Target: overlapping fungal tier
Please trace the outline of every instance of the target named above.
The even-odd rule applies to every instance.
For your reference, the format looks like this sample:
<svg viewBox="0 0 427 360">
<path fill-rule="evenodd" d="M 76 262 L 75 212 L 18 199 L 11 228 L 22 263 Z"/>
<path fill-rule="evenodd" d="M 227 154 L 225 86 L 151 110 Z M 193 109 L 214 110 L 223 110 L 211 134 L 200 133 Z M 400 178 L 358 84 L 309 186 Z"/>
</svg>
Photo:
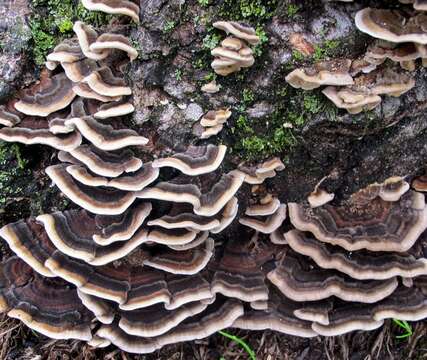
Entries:
<svg viewBox="0 0 427 360">
<path fill-rule="evenodd" d="M 406 11 L 370 8 L 365 8 L 356 13 L 355 24 L 358 30 L 371 36 L 376 39 L 368 48 L 363 56 L 357 59 L 338 59 L 319 62 L 310 67 L 296 69 L 286 76 L 286 80 L 292 87 L 310 90 L 323 86 L 328 86 L 321 92 L 339 108 L 345 109 L 353 115 L 365 110 L 371 110 L 378 106 L 382 100 L 381 95 L 385 95 L 397 97 L 412 89 L 415 85 L 415 81 L 410 75 L 416 68 L 416 60 L 421 59 L 422 66 L 427 66 L 427 16 L 425 12 L 419 11 Z M 407 0 L 399 1 L 406 4 L 413 3 L 416 10 L 427 10 L 423 1 Z M 387 59 L 399 64 L 402 69 L 397 69 L 387 64 Z"/>
<path fill-rule="evenodd" d="M 256 165 L 240 164 L 237 169 L 224 173 L 221 168 L 227 149 L 222 145 L 192 145 L 182 152 L 144 162 L 127 147 L 145 145 L 149 140 L 122 125 L 121 117 L 133 111 L 130 88 L 123 78 L 122 65 L 138 55 L 121 34 L 98 34 L 90 26 L 77 22 L 74 26 L 76 38 L 64 41 L 48 56 L 47 67 L 52 72 L 45 72 L 39 84 L 29 89 L 20 97 L 0 107 L 0 138 L 9 141 L 46 144 L 58 149 L 58 162 L 46 168 L 46 173 L 57 187 L 79 208 L 30 218 L 5 225 L 0 233 L 15 255 L 0 264 L 0 311 L 51 338 L 84 340 L 96 348 L 113 344 L 126 351 L 136 353 L 152 352 L 168 344 L 204 338 L 227 327 L 257 330 L 268 329 L 303 337 L 340 334 L 359 329 L 369 330 L 379 327 L 385 319 L 393 317 L 405 320 L 418 320 L 427 317 L 427 209 L 424 197 L 425 177 L 414 178 L 411 188 L 402 178 L 391 178 L 381 184 L 374 184 L 340 205 L 330 204 L 334 197 L 318 185 L 305 203 L 282 203 L 280 194 L 253 191 L 248 206 L 239 212 L 239 188 L 250 185 L 263 189 L 260 185 L 286 167 L 276 157 Z M 347 73 L 354 63 L 346 62 L 322 65 L 296 75 L 296 82 L 313 87 L 313 78 L 325 71 L 340 73 L 334 85 L 350 84 L 354 78 Z M 127 1 L 83 1 L 86 8 L 127 15 L 137 22 L 137 5 Z M 259 40 L 249 28 L 235 23 L 218 22 L 216 26 L 253 45 Z M 198 125 L 207 129 L 221 127 L 230 115 L 227 109 L 205 114 Z M 171 167 L 178 175 L 168 180 L 159 180 L 170 173 Z"/>
</svg>

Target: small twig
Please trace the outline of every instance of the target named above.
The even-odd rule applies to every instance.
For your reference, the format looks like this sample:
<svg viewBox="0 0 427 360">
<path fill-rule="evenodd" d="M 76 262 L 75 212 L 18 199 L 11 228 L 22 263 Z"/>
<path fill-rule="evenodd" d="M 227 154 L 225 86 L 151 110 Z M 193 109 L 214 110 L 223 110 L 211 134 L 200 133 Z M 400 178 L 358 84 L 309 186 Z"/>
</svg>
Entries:
<svg viewBox="0 0 427 360">
<path fill-rule="evenodd" d="M 0 337 L 1 337 L 6 334 L 14 330 L 20 326 L 20 323 L 18 323 L 18 324 L 11 328 L 1 333 L 0 332 Z"/>
</svg>

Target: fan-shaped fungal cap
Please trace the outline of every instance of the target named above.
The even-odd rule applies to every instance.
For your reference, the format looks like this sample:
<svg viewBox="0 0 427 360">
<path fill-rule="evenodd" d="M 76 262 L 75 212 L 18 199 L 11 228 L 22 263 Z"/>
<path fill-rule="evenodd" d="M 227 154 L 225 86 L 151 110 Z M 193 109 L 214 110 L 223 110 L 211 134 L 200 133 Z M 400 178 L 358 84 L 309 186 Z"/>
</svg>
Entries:
<svg viewBox="0 0 427 360">
<path fill-rule="evenodd" d="M 152 228 L 149 232 L 147 240 L 158 244 L 169 245 L 183 245 L 187 244 L 191 242 L 196 238 L 198 231 L 193 230 L 181 229 L 172 229 L 156 228 Z"/>
<path fill-rule="evenodd" d="M 122 97 L 120 96 L 112 97 L 99 94 L 90 88 L 87 84 L 83 83 L 78 83 L 80 84 L 74 84 L 73 89 L 73 90 L 79 97 L 87 99 L 92 99 L 97 100 L 103 102 L 117 101 L 121 99 Z"/>
<path fill-rule="evenodd" d="M 202 194 L 200 190 L 197 186 L 190 184 L 177 184 L 165 182 L 158 183 L 153 187 L 147 188 L 138 193 L 136 197 L 147 199 L 154 199 L 184 203 L 188 203 L 193 205 L 195 214 L 203 216 L 213 216 L 219 212 L 234 195 L 243 183 L 244 175 L 240 172 L 236 171 L 232 171 L 222 176 L 209 192 Z"/>
<path fill-rule="evenodd" d="M 95 222 L 100 230 L 98 234 L 93 234 L 93 240 L 100 245 L 105 246 L 117 241 L 124 241 L 130 239 L 141 226 L 152 210 L 152 204 L 145 202 L 140 203 L 129 208 L 122 214 L 118 216 L 111 216 L 95 215 Z"/>
<path fill-rule="evenodd" d="M 201 131 L 196 131 L 196 132 L 200 138 L 201 139 L 207 139 L 211 137 L 212 136 L 216 135 L 223 130 L 223 125 L 221 124 L 215 126 L 206 128 L 201 127 Z"/>
<path fill-rule="evenodd" d="M 401 13 L 397 11 L 370 8 L 366 8 L 356 13 L 355 22 L 358 29 L 374 37 L 396 43 L 407 42 L 411 42 L 423 44 L 427 44 L 427 34 L 425 24 L 427 14 L 420 13 L 408 19 Z"/>
<path fill-rule="evenodd" d="M 132 2 L 127 0 L 82 0 L 82 3 L 85 8 L 92 11 L 101 11 L 110 14 L 114 14 L 125 15 L 131 17 L 133 21 L 139 23 L 139 6 Z"/>
<path fill-rule="evenodd" d="M 84 55 L 78 43 L 75 39 L 66 39 L 54 48 L 53 52 L 47 55 L 47 59 L 49 62 L 60 63 L 72 63 L 84 59 Z"/>
<path fill-rule="evenodd" d="M 219 219 L 200 216 L 194 214 L 189 212 L 183 212 L 176 215 L 165 215 L 157 219 L 151 220 L 147 223 L 150 226 L 159 226 L 167 229 L 171 229 L 186 228 L 195 230 L 200 231 L 208 231 L 214 229 L 220 225 Z"/>
<path fill-rule="evenodd" d="M 15 105 L 16 110 L 27 115 L 40 116 L 45 117 L 52 113 L 68 106 L 73 100 L 76 95 L 73 90 L 73 83 L 68 79 L 64 73 L 60 73 L 48 79 L 45 79 L 36 90 L 34 94 L 27 92 Z"/>
<path fill-rule="evenodd" d="M 245 175 L 245 182 L 254 185 L 263 183 L 265 179 L 274 177 L 276 175 L 276 171 L 280 171 L 284 170 L 285 166 L 279 158 L 276 157 L 259 164 L 252 166 L 247 166 L 243 164 L 239 165 L 238 168 L 241 173 Z"/>
<path fill-rule="evenodd" d="M 423 194 L 409 191 L 402 196 L 398 202 L 389 202 L 377 197 L 366 203 L 358 206 L 355 202 L 338 207 L 327 205 L 313 209 L 294 203 L 288 203 L 290 220 L 297 229 L 312 232 L 316 238 L 322 241 L 343 247 L 350 252 L 364 248 L 373 251 L 405 251 L 411 248 L 420 235 L 427 227 L 427 209 Z"/>
<path fill-rule="evenodd" d="M 97 320 L 104 324 L 110 324 L 114 321 L 115 315 L 115 309 L 108 303 L 103 299 L 93 296 L 87 294 L 77 289 L 77 294 L 83 305 L 94 314 Z"/>
<path fill-rule="evenodd" d="M 326 244 L 317 240 L 305 233 L 295 230 L 291 230 L 285 234 L 288 245 L 296 252 L 309 257 L 315 261 L 318 266 L 324 269 L 335 269 L 350 276 L 355 279 L 364 280 L 374 279 L 375 280 L 383 280 L 398 276 L 409 278 L 427 274 L 427 259 L 417 259 L 406 254 L 386 253 L 374 254 L 376 253 L 367 253 L 354 252 L 350 258 L 347 252 L 339 247 Z"/>
<path fill-rule="evenodd" d="M 124 173 L 130 173 L 139 170 L 143 165 L 141 159 L 134 157 L 134 154 L 129 150 L 121 150 L 113 152 L 107 152 L 99 149 L 93 146 L 86 145 L 82 145 L 67 153 L 63 152 L 59 152 L 58 159 L 63 162 L 69 162 L 75 164 L 83 164 L 89 168 L 93 172 L 99 175 L 109 177 L 116 177 Z"/>
<path fill-rule="evenodd" d="M 170 331 L 157 337 L 151 338 L 138 337 L 126 334 L 125 332 L 115 325 L 104 325 L 97 331 L 97 336 L 108 340 L 121 349 L 128 352 L 141 354 L 152 352 L 166 345 L 174 343 L 194 340 L 206 337 L 220 330 L 231 326 L 236 319 L 243 314 L 243 307 L 237 300 L 228 300 L 221 303 L 218 301 L 211 305 L 203 312 L 190 318 L 177 326 Z"/>
<path fill-rule="evenodd" d="M 179 203 L 188 203 L 193 205 L 194 207 L 199 206 L 201 193 L 199 189 L 196 185 L 190 184 L 177 184 L 169 182 L 159 182 L 155 186 L 147 188 L 138 193 L 137 196 L 138 198 L 147 199 L 154 199 L 166 201 L 171 201 Z"/>
<path fill-rule="evenodd" d="M 114 266 L 113 264 L 93 267 L 76 259 L 71 259 L 57 252 L 46 262 L 46 266 L 57 275 L 78 287 L 81 292 L 118 303 L 121 310 L 129 311 L 150 306 L 159 303 L 164 303 L 166 309 L 172 310 L 191 302 L 212 298 L 208 282 L 198 275 L 192 276 L 177 276 L 166 281 L 165 273 L 145 266 L 141 266 L 139 259 L 137 265 L 132 265 L 124 259 L 121 265 Z"/>
<path fill-rule="evenodd" d="M 125 256 L 141 244 L 147 241 L 147 232 L 142 230 L 137 233 L 125 242 L 118 242 L 111 245 L 102 246 L 95 243 L 92 238 L 93 234 L 98 231 L 94 218 L 84 211 L 71 210 L 61 213 L 45 214 L 37 217 L 37 221 L 42 223 L 48 236 L 57 249 L 63 253 L 74 258 L 80 259 L 92 265 L 98 266 L 106 264 L 119 259 Z"/>
<path fill-rule="evenodd" d="M 222 109 L 218 110 L 213 110 L 209 111 L 204 115 L 200 121 L 200 125 L 204 127 L 214 127 L 225 123 L 231 115 L 233 113 L 228 109 Z"/>
<path fill-rule="evenodd" d="M 353 78 L 349 73 L 352 61 L 344 58 L 339 60 L 334 60 L 318 62 L 311 67 L 298 69 L 294 70 L 286 76 L 286 81 L 292 86 L 296 88 L 301 88 L 305 90 L 311 90 L 319 87 L 323 85 L 345 86 L 353 84 Z"/>
<path fill-rule="evenodd" d="M 86 108 L 84 100 L 78 97 L 77 100 L 73 101 L 71 105 L 71 111 L 66 117 L 60 116 L 55 117 L 49 120 L 49 131 L 55 134 L 66 134 L 74 131 L 75 129 L 74 127 L 70 127 L 65 125 L 65 121 L 70 118 L 86 116 L 90 111 Z"/>
<path fill-rule="evenodd" d="M 209 231 L 205 231 L 197 234 L 196 238 L 192 241 L 186 244 L 178 245 L 168 245 L 169 248 L 176 251 L 184 251 L 195 248 L 202 244 L 207 240 L 209 235 Z"/>
<path fill-rule="evenodd" d="M 317 186 L 316 185 L 315 191 L 311 192 L 307 199 L 311 207 L 313 208 L 317 207 L 322 206 L 327 203 L 328 203 L 333 200 L 335 196 L 333 193 L 329 193 L 326 191 Z"/>
<path fill-rule="evenodd" d="M 69 63 L 65 62 L 61 64 L 68 79 L 76 83 L 83 81 L 86 76 L 87 76 L 97 69 L 98 67 L 95 61 L 90 59 L 81 60 Z"/>
<path fill-rule="evenodd" d="M 47 129 L 37 129 L 21 127 L 6 127 L 1 129 L 0 130 L 0 139 L 9 142 L 19 142 L 27 145 L 38 144 L 42 144 L 47 145 L 59 150 L 70 151 L 78 147 L 82 141 L 81 135 L 79 133 L 75 132 L 67 134 L 53 134 Z"/>
<path fill-rule="evenodd" d="M 215 227 L 216 228 L 210 230 L 211 233 L 216 234 L 221 232 L 227 227 L 231 224 L 237 215 L 238 211 L 238 200 L 236 197 L 232 197 L 227 203 L 221 211 L 220 214 L 220 222 L 219 226 Z"/>
<path fill-rule="evenodd" d="M 250 216 L 266 216 L 274 214 L 278 209 L 280 205 L 281 204 L 279 200 L 271 195 L 272 194 L 268 194 L 261 199 L 260 199 L 259 203 L 253 205 L 249 205 L 245 211 L 245 215 Z"/>
<path fill-rule="evenodd" d="M 10 109 L 9 107 L 4 105 L 0 105 L 0 124 L 5 126 L 8 127 L 12 127 L 19 123 L 21 120 L 22 114 L 21 114 L 15 110 L 11 105 Z"/>
<path fill-rule="evenodd" d="M 73 26 L 73 30 L 77 37 L 81 50 L 86 57 L 93 60 L 102 60 L 106 58 L 109 54 L 109 50 L 104 50 L 100 52 L 90 51 L 90 45 L 95 42 L 98 37 L 97 33 L 91 25 L 87 25 L 80 21 L 76 21 Z"/>
<path fill-rule="evenodd" d="M 218 47 L 211 50 L 211 55 L 218 58 L 213 61 L 211 65 L 214 70 L 220 69 L 226 67 L 236 65 L 240 67 L 249 67 L 253 65 L 255 61 L 251 50 L 247 47 L 243 48 L 238 51 L 234 51 L 227 48 L 222 47 Z"/>
<path fill-rule="evenodd" d="M 381 103 L 381 97 L 377 95 L 373 94 L 368 94 L 351 90 L 347 88 L 342 88 L 342 89 L 332 86 L 328 86 L 321 92 L 339 108 L 346 109 L 349 113 L 354 114 L 360 113 L 365 110 L 371 110 Z"/>
<path fill-rule="evenodd" d="M 216 93 L 220 91 L 220 87 L 216 82 L 215 80 L 212 81 L 206 84 L 201 87 L 201 91 L 210 94 L 212 94 Z"/>
<path fill-rule="evenodd" d="M 282 223 L 286 218 L 286 205 L 282 203 L 278 208 L 275 213 L 269 216 L 265 221 L 259 220 L 249 217 L 244 217 L 239 219 L 239 223 L 243 225 L 251 228 L 264 234 L 270 234 L 279 228 Z"/>
<path fill-rule="evenodd" d="M 173 167 L 190 176 L 195 176 L 215 171 L 219 167 L 223 160 L 227 149 L 227 147 L 223 145 L 216 146 L 211 144 L 204 146 L 189 146 L 185 152 L 176 154 L 170 157 L 157 159 L 153 163 L 153 168 L 169 167 Z"/>
<path fill-rule="evenodd" d="M 88 311 L 80 302 L 75 288 L 68 286 L 63 281 L 49 280 L 33 273 L 31 268 L 17 258 L 11 258 L 0 265 L 0 295 L 6 306 L 9 317 L 18 319 L 32 329 L 52 338 L 59 339 L 78 339 L 87 341 L 92 338 L 90 324 L 92 317 Z M 24 282 L 25 274 L 27 277 Z"/>
<path fill-rule="evenodd" d="M 414 9 L 416 10 L 423 11 L 427 11 L 427 4 L 426 0 L 415 0 L 414 3 Z"/>
<path fill-rule="evenodd" d="M 215 272 L 211 285 L 212 292 L 239 299 L 246 302 L 263 301 L 269 299 L 269 292 L 265 282 L 265 277 L 261 269 L 263 264 L 272 258 L 272 253 L 274 250 L 261 246 L 253 252 L 250 247 L 250 239 L 243 241 L 229 241 L 218 263 L 214 268 Z"/>
<path fill-rule="evenodd" d="M 82 184 L 89 186 L 101 186 L 110 187 L 126 191 L 140 191 L 157 179 L 159 175 L 159 170 L 152 167 L 151 163 L 147 163 L 133 174 L 123 175 L 117 178 L 110 179 L 92 174 L 82 165 L 71 165 L 66 168 L 67 172 L 75 179 Z"/>
<path fill-rule="evenodd" d="M 222 30 L 233 35 L 238 38 L 244 40 L 252 45 L 257 45 L 260 41 L 259 37 L 256 35 L 255 30 L 251 27 L 232 21 L 218 21 L 214 23 L 213 22 L 213 26 L 218 29 Z"/>
<path fill-rule="evenodd" d="M 125 36 L 119 34 L 105 33 L 96 38 L 98 39 L 90 45 L 90 50 L 94 52 L 100 52 L 106 49 L 116 49 L 121 50 L 127 53 L 131 61 L 137 58 L 138 54 L 137 50 L 133 47 L 130 42 Z"/>
<path fill-rule="evenodd" d="M 381 43 L 377 43 L 369 47 L 365 55 L 366 58 L 369 62 L 371 59 L 378 60 L 384 60 L 388 58 L 395 62 L 399 62 L 402 68 L 409 71 L 415 71 L 415 60 L 423 56 L 418 49 L 413 43 L 405 43 L 396 47 L 392 48 L 383 47 Z"/>
<path fill-rule="evenodd" d="M 95 214 L 114 215 L 123 213 L 132 203 L 135 199 L 135 194 L 131 192 L 126 192 L 119 190 L 115 190 L 92 187 L 89 187 L 78 182 L 71 177 L 66 170 L 66 165 L 63 164 L 59 165 L 50 166 L 45 170 L 47 174 L 51 179 L 66 196 L 75 203 L 87 210 Z"/>
<path fill-rule="evenodd" d="M 116 102 L 111 102 L 106 104 L 100 105 L 96 113 L 94 113 L 94 117 L 98 119 L 105 119 L 107 118 L 121 116 L 129 114 L 133 112 L 134 108 L 133 104 L 130 103 L 126 101 L 118 101 Z"/>
<path fill-rule="evenodd" d="M 393 202 L 394 201 L 398 201 L 404 193 L 405 193 L 410 189 L 410 185 L 403 178 L 399 177 L 390 177 L 380 184 L 374 184 L 370 186 L 375 187 L 379 187 L 378 192 L 378 196 L 384 200 Z"/>
<path fill-rule="evenodd" d="M 423 175 L 423 176 L 416 177 L 412 182 L 412 187 L 417 191 L 423 192 L 427 192 L 427 175 Z"/>
<path fill-rule="evenodd" d="M 107 67 L 103 67 L 87 76 L 84 80 L 92 90 L 101 95 L 112 97 L 127 95 L 131 95 L 132 91 L 130 87 L 128 87 L 124 79 L 114 76 L 110 68 Z"/>
<path fill-rule="evenodd" d="M 171 330 L 190 317 L 200 313 L 206 309 L 208 305 L 205 301 L 186 304 L 173 311 L 168 311 L 160 303 L 146 308 L 129 312 L 125 311 L 121 313 L 121 318 L 118 325 L 123 331 L 130 335 L 147 338 L 148 337 L 155 337 L 163 334 Z"/>
<path fill-rule="evenodd" d="M 317 335 L 311 328 L 311 323 L 297 318 L 294 314 L 295 304 L 290 300 L 283 297 L 283 295 L 277 295 L 275 291 L 271 291 L 267 304 L 268 308 L 264 311 L 257 311 L 253 310 L 245 311 L 245 314 L 236 320 L 232 327 L 250 330 L 272 330 L 295 336 L 306 337 L 313 337 Z"/>
<path fill-rule="evenodd" d="M 83 136 L 99 149 L 107 151 L 120 149 L 128 146 L 137 145 L 146 145 L 149 140 L 143 136 L 139 136 L 134 130 L 126 129 L 115 129 L 110 125 L 106 125 L 99 122 L 89 115 L 81 118 L 72 118 L 65 121 L 65 125 L 70 127 L 75 126 Z"/>
<path fill-rule="evenodd" d="M 232 198 L 238 190 L 243 183 L 244 179 L 244 175 L 238 171 L 234 170 L 222 176 L 220 180 L 215 184 L 209 192 L 202 195 L 200 199 L 200 206 L 194 208 L 194 212 L 199 215 L 206 216 L 212 216 L 218 213 Z"/>
<path fill-rule="evenodd" d="M 355 88 L 367 89 L 369 94 L 380 95 L 385 94 L 397 97 L 410 90 L 415 86 L 415 80 L 406 73 L 394 71 L 390 69 L 386 69 L 386 70 L 374 72 L 370 74 L 364 74 L 355 79 Z"/>
<path fill-rule="evenodd" d="M 148 257 L 149 258 L 143 261 L 144 265 L 152 267 L 169 273 L 185 275 L 193 275 L 198 273 L 206 267 L 213 254 L 214 246 L 214 240 L 209 238 L 202 244 L 198 247 L 183 251 L 165 250 Z"/>
<path fill-rule="evenodd" d="M 303 266 L 302 260 L 286 255 L 276 264 L 276 268 L 267 274 L 267 278 L 287 297 L 295 301 L 316 301 L 327 298 L 331 296 L 335 296 L 346 301 L 350 301 L 366 303 L 372 303 L 377 302 L 385 298 L 395 291 L 398 285 L 397 279 L 393 278 L 383 281 L 376 280 L 363 282 L 353 279 L 334 271 L 319 269 L 310 269 L 310 266 Z"/>
<path fill-rule="evenodd" d="M 0 229 L 0 235 L 8 244 L 10 248 L 14 253 L 28 264 L 36 271 L 40 274 L 46 277 L 54 277 L 55 275 L 44 265 L 46 261 L 56 249 L 47 236 L 42 226 L 36 222 L 32 217 L 26 220 L 21 220 L 17 222 L 8 224 L 4 226 Z"/>
<path fill-rule="evenodd" d="M 398 318 L 403 320 L 414 321 L 424 318 L 427 313 L 427 301 L 425 296 L 418 289 L 401 287 L 396 290 L 393 294 L 381 301 L 370 305 L 362 304 L 348 303 L 333 309 L 328 313 L 328 324 L 313 323 L 312 327 L 318 334 L 326 336 L 331 336 L 340 335 L 355 330 L 368 330 L 377 328 L 383 323 L 384 319 L 391 318 Z"/>
</svg>

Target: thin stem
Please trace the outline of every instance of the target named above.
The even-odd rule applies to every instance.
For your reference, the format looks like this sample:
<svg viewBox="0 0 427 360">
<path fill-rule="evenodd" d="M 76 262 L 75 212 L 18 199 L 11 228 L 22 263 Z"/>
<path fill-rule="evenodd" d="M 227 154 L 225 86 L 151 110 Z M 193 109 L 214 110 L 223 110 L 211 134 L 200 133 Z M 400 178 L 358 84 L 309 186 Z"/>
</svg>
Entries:
<svg viewBox="0 0 427 360">
<path fill-rule="evenodd" d="M 255 353 L 247 343 L 242 339 L 236 336 L 224 331 L 219 331 L 220 334 L 225 337 L 228 338 L 242 346 L 244 349 L 248 354 L 250 358 L 250 360 L 256 360 L 256 356 Z"/>
</svg>

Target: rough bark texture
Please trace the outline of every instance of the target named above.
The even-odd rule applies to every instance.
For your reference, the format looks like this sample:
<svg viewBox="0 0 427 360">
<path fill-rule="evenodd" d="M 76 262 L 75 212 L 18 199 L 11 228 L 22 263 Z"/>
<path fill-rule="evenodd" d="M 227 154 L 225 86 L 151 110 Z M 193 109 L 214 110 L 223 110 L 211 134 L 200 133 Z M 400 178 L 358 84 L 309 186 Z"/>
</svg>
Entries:
<svg viewBox="0 0 427 360">
<path fill-rule="evenodd" d="M 282 202 L 303 200 L 323 177 L 329 176 L 325 184 L 326 189 L 337 194 L 336 201 L 340 201 L 355 191 L 373 182 L 380 182 L 391 176 L 409 176 L 422 173 L 427 160 L 427 71 L 419 64 L 415 73 L 416 87 L 399 98 L 385 97 L 381 106 L 370 112 L 354 115 L 335 110 L 319 91 L 308 92 L 292 89 L 283 79 L 292 69 L 322 59 L 338 57 L 355 58 L 363 53 L 371 39 L 356 30 L 353 19 L 355 12 L 365 6 L 384 7 L 399 6 L 398 1 L 357 1 L 353 4 L 315 0 L 286 1 L 276 0 L 213 0 L 209 1 L 183 0 L 141 0 L 141 22 L 139 26 L 129 26 L 117 19 L 111 21 L 107 28 L 128 34 L 141 55 L 128 69 L 128 78 L 132 84 L 136 111 L 129 119 L 129 125 L 154 142 L 151 152 L 158 155 L 183 149 L 192 143 L 200 142 L 192 133 L 192 126 L 204 112 L 222 107 L 229 107 L 234 114 L 220 135 L 206 142 L 226 144 L 230 149 L 223 168 L 233 168 L 243 160 L 254 161 L 273 155 L 279 156 L 287 163 L 287 169 L 265 185 L 279 195 Z M 417 325 L 417 332 L 408 342 L 396 340 L 399 329 L 389 323 L 382 329 L 369 333 L 356 333 L 337 338 L 305 340 L 276 334 L 255 332 L 248 335 L 249 341 L 258 352 L 259 359 L 327 359 L 406 358 L 409 352 L 416 358 L 426 354 L 425 326 Z M 56 189 L 50 187 L 43 169 L 52 162 L 54 151 L 40 146 L 26 147 L 2 143 L 0 150 L 0 225 L 28 216 L 63 209 L 69 205 Z M 14 95 L 16 90 L 38 78 L 38 67 L 34 64 L 35 26 L 30 24 L 32 16 L 52 12 L 49 1 L 14 0 L 0 3 L 0 102 Z M 253 67 L 225 78 L 217 77 L 222 91 L 213 95 L 202 94 L 200 87 L 212 79 L 210 48 L 225 36 L 211 27 L 212 22 L 220 19 L 242 20 L 256 27 L 262 33 L 263 43 L 256 49 L 257 58 Z M 29 359 L 35 356 L 90 359 L 101 358 L 113 350 L 92 352 L 75 343 L 73 347 L 57 341 L 48 351 L 43 347 L 48 340 L 21 328 L 15 328 L 2 338 L 0 359 Z M 218 335 L 198 344 L 187 344 L 166 348 L 155 355 L 136 357 L 142 359 L 218 359 L 221 355 L 227 359 L 244 358 L 236 346 L 230 345 Z M 302 35 L 314 48 L 314 55 L 306 57 L 294 52 L 288 38 L 295 33 Z M 248 187 L 239 194 L 243 209 Z M 58 39 L 71 33 L 59 34 Z M 148 152 L 139 155 L 149 158 Z M 235 235 L 232 228 L 228 235 Z"/>
</svg>

